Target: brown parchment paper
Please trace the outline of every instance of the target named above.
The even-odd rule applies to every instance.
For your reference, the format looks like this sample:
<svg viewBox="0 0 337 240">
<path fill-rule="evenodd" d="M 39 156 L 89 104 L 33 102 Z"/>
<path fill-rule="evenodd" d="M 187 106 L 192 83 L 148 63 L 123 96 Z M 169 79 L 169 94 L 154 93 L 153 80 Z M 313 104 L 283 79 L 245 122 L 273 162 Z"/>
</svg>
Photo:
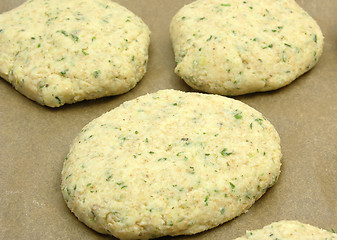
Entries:
<svg viewBox="0 0 337 240">
<path fill-rule="evenodd" d="M 170 88 L 186 91 L 194 91 L 173 73 L 175 63 L 168 30 L 171 19 L 178 9 L 192 0 L 116 0 L 121 4 L 133 11 L 147 23 L 151 30 L 150 58 L 147 73 L 141 82 L 131 91 L 123 95 L 82 102 L 55 109 L 41 106 L 18 93 L 4 80 L 0 78 L 0 239 L 115 239 L 97 233 L 78 221 L 68 209 L 62 197 L 60 189 L 62 164 L 72 141 L 86 123 L 123 103 L 144 94 Z M 244 102 L 261 112 L 271 121 L 280 134 L 283 156 L 282 172 L 278 182 L 244 214 L 214 229 L 192 236 L 180 236 L 172 239 L 218 239 L 231 240 L 244 234 L 246 229 L 256 229 L 275 221 L 286 219 L 294 219 L 329 230 L 333 228 L 337 230 L 337 87 L 337 2 L 333 0 L 296 0 L 319 24 L 325 37 L 325 43 L 323 55 L 315 67 L 288 86 L 276 91 L 246 95 L 234 98 Z M 9 10 L 19 5 L 24 0 L 0 0 L 0 13 Z"/>
</svg>

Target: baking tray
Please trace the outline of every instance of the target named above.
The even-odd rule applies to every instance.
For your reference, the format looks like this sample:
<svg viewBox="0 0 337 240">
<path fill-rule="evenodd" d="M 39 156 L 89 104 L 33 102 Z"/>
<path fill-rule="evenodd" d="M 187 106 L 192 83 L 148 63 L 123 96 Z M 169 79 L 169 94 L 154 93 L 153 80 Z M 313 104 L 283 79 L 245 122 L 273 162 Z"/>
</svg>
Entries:
<svg viewBox="0 0 337 240">
<path fill-rule="evenodd" d="M 185 91 L 194 91 L 173 73 L 175 62 L 169 35 L 169 24 L 173 16 L 182 6 L 191 2 L 190 0 L 118 0 L 117 2 L 134 12 L 147 23 L 152 32 L 147 73 L 135 88 L 126 94 L 82 102 L 53 109 L 39 105 L 23 96 L 4 80 L 0 78 L 0 191 L 0 239 L 114 239 L 111 237 L 99 234 L 80 223 L 65 205 L 60 189 L 62 164 L 71 143 L 82 127 L 93 119 L 127 101 L 142 95 L 162 89 L 177 89 Z M 211 230 L 191 236 L 180 236 L 173 239 L 218 239 L 231 240 L 244 234 L 246 229 L 256 229 L 275 221 L 286 219 L 294 219 L 329 230 L 333 228 L 337 230 L 337 112 L 337 3 L 332 0 L 298 0 L 298 2 L 319 24 L 325 37 L 325 43 L 323 55 L 315 67 L 288 86 L 275 91 L 245 95 L 233 98 L 240 100 L 261 112 L 270 120 L 280 134 L 283 156 L 281 174 L 278 182 L 244 214 Z M 23 0 L 0 0 L 0 12 L 7 11 L 21 4 Z M 172 239 L 165 237 L 161 239 Z"/>
</svg>

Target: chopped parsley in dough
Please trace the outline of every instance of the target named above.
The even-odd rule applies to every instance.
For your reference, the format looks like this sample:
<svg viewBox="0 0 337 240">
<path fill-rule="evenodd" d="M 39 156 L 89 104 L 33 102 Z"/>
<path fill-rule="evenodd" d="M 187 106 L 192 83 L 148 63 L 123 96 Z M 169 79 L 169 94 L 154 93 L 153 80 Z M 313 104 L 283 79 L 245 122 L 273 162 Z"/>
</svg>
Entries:
<svg viewBox="0 0 337 240">
<path fill-rule="evenodd" d="M 64 104 L 125 93 L 135 86 L 145 73 L 148 57 L 148 49 L 150 38 L 150 31 L 144 22 L 134 14 L 125 8 L 109 0 L 30 0 L 10 11 L 0 15 L 0 76 L 12 84 L 17 91 L 40 104 L 52 107 L 58 107 Z"/>
<path fill-rule="evenodd" d="M 245 239 L 254 240 L 262 240 L 260 239 L 269 240 L 306 240 L 310 239 L 331 240 L 337 239 L 337 234 L 313 226 L 296 221 L 283 220 L 283 221 L 276 222 L 262 228 L 262 229 L 250 231 L 247 231 L 245 236 L 235 239 L 236 240 L 247 240 Z"/>
<path fill-rule="evenodd" d="M 201 91 L 225 95 L 238 95 L 260 91 L 267 91 L 277 89 L 290 83 L 315 65 L 322 53 L 323 43 L 323 35 L 317 23 L 293 0 L 249 0 L 245 1 L 239 0 L 199 0 L 183 7 L 173 18 L 170 27 L 170 34 L 175 55 L 176 66 L 175 71 L 190 87 Z"/>
<path fill-rule="evenodd" d="M 110 234 L 121 239 L 145 239 L 169 235 L 194 234 L 217 226 L 247 211 L 253 203 L 265 193 L 267 189 L 275 184 L 280 173 L 281 159 L 280 139 L 275 129 L 263 115 L 242 102 L 221 96 L 196 93 L 186 93 L 174 90 L 164 90 L 146 95 L 124 103 L 85 126 L 75 140 L 65 161 L 62 173 L 62 192 L 69 209 L 85 224 L 101 233 Z"/>
</svg>

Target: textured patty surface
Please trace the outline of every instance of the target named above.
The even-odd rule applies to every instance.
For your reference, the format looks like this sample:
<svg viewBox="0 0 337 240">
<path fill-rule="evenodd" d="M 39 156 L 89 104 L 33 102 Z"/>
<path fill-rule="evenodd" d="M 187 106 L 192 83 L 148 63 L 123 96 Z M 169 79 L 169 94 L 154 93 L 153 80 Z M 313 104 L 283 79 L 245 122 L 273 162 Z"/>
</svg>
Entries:
<svg viewBox="0 0 337 240">
<path fill-rule="evenodd" d="M 62 174 L 62 192 L 67 205 L 80 221 L 99 232 L 113 235 L 122 239 L 145 239 L 168 235 L 194 234 L 219 225 L 243 213 L 270 187 L 277 181 L 280 171 L 281 160 L 280 141 L 278 134 L 269 121 L 264 118 L 262 114 L 241 102 L 221 96 L 196 93 L 186 93 L 174 90 L 162 90 L 127 102 L 89 123 L 76 138 L 64 163 Z"/>
<path fill-rule="evenodd" d="M 19 92 L 38 103 L 52 107 L 57 107 L 67 103 L 72 103 L 84 100 L 125 93 L 135 86 L 145 73 L 148 57 L 148 49 L 150 38 L 150 31 L 141 19 L 125 8 L 109 0 L 29 0 L 17 8 L 0 15 L 0 76 L 12 84 Z"/>
<path fill-rule="evenodd" d="M 170 33 L 177 65 L 174 72 L 193 88 L 206 92 L 227 95 L 238 95 L 260 91 L 267 91 L 277 89 L 290 83 L 315 65 L 322 53 L 323 43 L 323 36 L 318 24 L 293 0 L 212 0 L 198 0 L 182 8 L 173 18 L 170 27 Z"/>
<path fill-rule="evenodd" d="M 337 239 L 337 234 L 306 224 L 296 221 L 283 220 L 283 221 L 276 222 L 264 227 L 264 228 L 258 230 L 248 231 L 245 236 L 235 239 L 237 240 L 244 240 L 248 239 L 253 240 L 286 240 L 330 240 Z"/>
</svg>

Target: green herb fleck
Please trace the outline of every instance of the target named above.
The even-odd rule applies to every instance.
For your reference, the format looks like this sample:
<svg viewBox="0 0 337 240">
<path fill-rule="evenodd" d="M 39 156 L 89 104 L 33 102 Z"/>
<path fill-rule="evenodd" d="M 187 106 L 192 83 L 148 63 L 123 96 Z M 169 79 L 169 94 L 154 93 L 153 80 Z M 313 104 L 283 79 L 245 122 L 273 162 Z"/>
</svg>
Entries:
<svg viewBox="0 0 337 240">
<path fill-rule="evenodd" d="M 284 45 L 291 48 L 292 46 L 290 44 L 284 43 Z"/>
<path fill-rule="evenodd" d="M 92 41 L 96 40 L 96 37 L 94 37 L 96 36 L 92 37 L 91 41 L 94 42 Z"/>
<path fill-rule="evenodd" d="M 228 156 L 232 154 L 231 152 L 227 152 L 227 148 L 225 148 L 221 151 L 221 155 L 224 156 Z"/>
<path fill-rule="evenodd" d="M 316 44 L 317 42 L 317 37 L 316 33 L 313 37 L 313 40 Z"/>
<path fill-rule="evenodd" d="M 285 62 L 287 61 L 285 60 L 287 60 L 285 51 L 283 51 L 282 56 L 282 61 Z"/>
<path fill-rule="evenodd" d="M 67 69 L 62 72 L 59 73 L 64 76 L 69 70 Z"/>
<path fill-rule="evenodd" d="M 91 183 L 89 183 L 86 185 L 87 187 L 91 186 Z"/>
<path fill-rule="evenodd" d="M 229 182 L 232 190 L 234 191 L 235 189 L 235 185 L 233 183 Z"/>
<path fill-rule="evenodd" d="M 237 119 L 242 119 L 242 112 L 238 112 L 240 113 L 237 113 L 233 116 Z"/>
<path fill-rule="evenodd" d="M 98 77 L 101 72 L 100 70 L 96 70 L 97 71 L 94 71 L 93 75 L 96 79 Z"/>
<path fill-rule="evenodd" d="M 257 121 L 259 125 L 264 129 L 264 127 L 262 123 L 263 119 L 259 118 L 255 119 L 256 123 Z"/>
<path fill-rule="evenodd" d="M 165 158 L 159 158 L 158 161 L 164 161 L 168 159 L 164 157 Z"/>
<path fill-rule="evenodd" d="M 221 208 L 220 210 L 220 214 L 222 214 L 223 215 L 225 211 L 225 208 Z"/>
<path fill-rule="evenodd" d="M 184 16 L 180 19 L 185 20 L 187 18 Z"/>
<path fill-rule="evenodd" d="M 154 152 L 152 151 L 150 151 L 149 154 L 154 154 Z"/>
<path fill-rule="evenodd" d="M 135 59 L 135 57 L 133 55 L 131 59 L 133 62 Z"/>
<path fill-rule="evenodd" d="M 67 188 L 66 190 L 68 195 L 71 196 L 71 193 L 69 189 Z"/>
<path fill-rule="evenodd" d="M 46 23 L 47 23 L 48 26 L 51 22 L 52 21 L 57 19 L 59 17 L 55 17 L 48 19 Z"/>
<path fill-rule="evenodd" d="M 175 155 L 177 156 L 180 156 L 183 152 L 179 152 Z"/>
<path fill-rule="evenodd" d="M 211 34 L 210 37 L 205 41 L 210 41 L 211 40 L 213 36 Z"/>
<path fill-rule="evenodd" d="M 208 202 L 209 196 L 207 195 L 204 200 L 206 206 L 208 206 Z"/>
<path fill-rule="evenodd" d="M 109 177 L 105 180 L 107 181 L 111 181 L 110 180 L 112 177 L 112 175 L 108 176 Z"/>
<path fill-rule="evenodd" d="M 276 28 L 280 29 L 283 29 L 283 26 L 279 26 Z"/>
<path fill-rule="evenodd" d="M 71 34 L 72 37 L 74 41 L 78 42 L 79 40 L 78 36 L 77 35 L 73 33 L 74 34 Z"/>
<path fill-rule="evenodd" d="M 68 37 L 68 33 L 66 31 L 62 30 L 61 32 L 64 36 Z"/>
<path fill-rule="evenodd" d="M 40 42 L 37 46 L 37 48 L 40 48 L 41 46 Z"/>
<path fill-rule="evenodd" d="M 272 48 L 273 46 L 273 44 L 268 45 L 269 48 Z"/>
<path fill-rule="evenodd" d="M 82 49 L 82 53 L 85 55 L 89 55 L 90 54 L 86 52 L 85 49 Z"/>
<path fill-rule="evenodd" d="M 332 228 L 331 227 L 331 232 L 334 233 L 336 233 L 334 229 Z"/>
<path fill-rule="evenodd" d="M 57 95 L 55 98 L 58 102 L 60 105 L 62 103 L 59 97 Z"/>
<path fill-rule="evenodd" d="M 231 4 L 222 4 L 220 5 L 226 7 L 231 6 Z"/>
</svg>

